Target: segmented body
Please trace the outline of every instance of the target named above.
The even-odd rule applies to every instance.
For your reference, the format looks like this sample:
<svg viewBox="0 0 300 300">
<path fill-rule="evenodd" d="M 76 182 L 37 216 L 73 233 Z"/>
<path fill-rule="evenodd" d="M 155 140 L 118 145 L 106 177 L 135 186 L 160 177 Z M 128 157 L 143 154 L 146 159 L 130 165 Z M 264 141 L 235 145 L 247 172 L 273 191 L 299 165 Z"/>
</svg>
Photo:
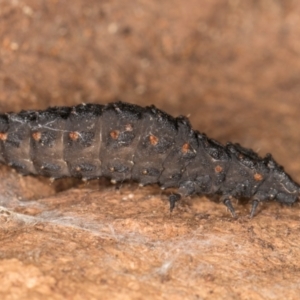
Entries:
<svg viewBox="0 0 300 300">
<path fill-rule="evenodd" d="M 196 194 L 218 194 L 234 216 L 234 210 L 229 199 L 233 197 L 245 197 L 254 199 L 251 215 L 253 215 L 258 202 L 273 199 L 283 203 L 293 203 L 298 199 L 299 187 L 269 155 L 264 158 L 259 157 L 256 153 L 237 144 L 229 143 L 225 146 L 192 129 L 187 118 L 183 117 L 174 118 L 153 106 L 145 108 L 135 105 L 118 102 L 106 105 L 84 104 L 73 107 L 53 107 L 43 111 L 23 111 L 19 113 L 0 114 L 0 161 L 11 166 L 24 175 L 34 174 L 58 178 L 72 176 L 87 180 L 105 176 L 116 182 L 127 180 L 135 180 L 143 185 L 157 183 L 163 188 L 178 187 L 178 193 L 170 196 L 171 210 L 179 197 Z"/>
</svg>

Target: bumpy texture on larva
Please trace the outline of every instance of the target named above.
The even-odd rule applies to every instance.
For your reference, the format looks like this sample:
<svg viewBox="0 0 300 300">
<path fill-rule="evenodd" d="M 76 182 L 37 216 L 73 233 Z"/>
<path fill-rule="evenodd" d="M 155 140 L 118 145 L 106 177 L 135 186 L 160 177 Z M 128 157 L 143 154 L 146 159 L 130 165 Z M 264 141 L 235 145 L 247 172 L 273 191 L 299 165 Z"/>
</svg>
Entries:
<svg viewBox="0 0 300 300">
<path fill-rule="evenodd" d="M 139 106 L 119 102 L 106 105 L 84 104 L 73 107 L 53 107 L 43 111 L 23 111 L 19 113 L 0 114 L 0 161 L 13 167 L 24 175 L 37 174 L 57 178 L 71 176 L 89 179 L 105 176 L 117 182 L 131 179 L 139 182 L 143 185 L 157 183 L 163 188 L 178 187 L 178 195 L 170 199 L 171 205 L 182 196 L 197 194 L 218 194 L 234 215 L 230 199 L 234 197 L 244 197 L 251 198 L 256 202 L 272 199 L 288 204 L 296 201 L 299 194 L 299 187 L 269 155 L 264 158 L 259 157 L 254 151 L 242 147 L 238 144 L 229 143 L 224 146 L 200 133 L 191 129 L 188 119 L 182 116 L 174 118 L 152 106 L 143 108 Z"/>
</svg>

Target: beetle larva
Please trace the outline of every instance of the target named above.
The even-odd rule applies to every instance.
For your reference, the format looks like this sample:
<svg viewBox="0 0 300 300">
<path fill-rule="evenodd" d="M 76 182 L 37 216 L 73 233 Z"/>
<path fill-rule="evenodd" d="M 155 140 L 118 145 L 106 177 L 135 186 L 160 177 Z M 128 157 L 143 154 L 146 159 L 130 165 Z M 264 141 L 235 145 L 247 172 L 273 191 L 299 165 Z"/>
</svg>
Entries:
<svg viewBox="0 0 300 300">
<path fill-rule="evenodd" d="M 0 161 L 9 165 L 25 175 L 36 174 L 50 177 L 54 179 L 69 176 L 78 177 L 88 180 L 103 176 L 111 179 L 115 182 L 130 180 L 138 181 L 142 185 L 158 183 L 162 189 L 174 187 L 179 191 L 169 197 L 171 212 L 180 197 L 196 194 L 205 195 L 218 194 L 233 216 L 235 212 L 231 202 L 232 198 L 246 197 L 252 200 L 251 216 L 252 218 L 260 201 L 274 200 L 288 205 L 297 201 L 300 190 L 299 185 L 293 181 L 275 161 L 270 154 L 263 158 L 259 157 L 253 150 L 244 148 L 238 144 L 228 143 L 225 146 L 192 129 L 187 118 L 181 116 L 174 118 L 153 106 L 143 108 L 139 106 L 120 102 L 105 105 L 83 104 L 72 107 L 51 107 L 43 111 L 22 111 L 18 113 L 0 114 Z"/>
</svg>

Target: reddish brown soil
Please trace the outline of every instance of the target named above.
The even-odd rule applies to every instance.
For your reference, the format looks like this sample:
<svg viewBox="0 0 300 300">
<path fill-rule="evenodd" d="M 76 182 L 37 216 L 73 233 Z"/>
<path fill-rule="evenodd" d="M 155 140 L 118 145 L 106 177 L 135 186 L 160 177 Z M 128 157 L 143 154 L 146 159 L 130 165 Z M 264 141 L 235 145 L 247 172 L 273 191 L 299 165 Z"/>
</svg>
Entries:
<svg viewBox="0 0 300 300">
<path fill-rule="evenodd" d="M 300 2 L 291 0 L 270 1 L 209 0 L 167 1 L 140 0 L 134 1 L 82 1 L 0 0 L 0 112 L 17 111 L 24 109 L 42 109 L 52 105 L 73 105 L 83 102 L 106 103 L 117 99 L 142 105 L 154 104 L 174 115 L 190 115 L 193 127 L 224 143 L 229 140 L 254 149 L 262 155 L 272 151 L 274 158 L 300 183 L 300 100 Z M 5 165 L 0 170 L 0 299 L 299 299 L 300 287 L 300 209 L 298 203 L 291 208 L 272 203 L 261 206 L 255 219 L 248 220 L 249 204 L 235 204 L 239 219 L 233 219 L 222 205 L 203 197 L 183 200 L 170 216 L 166 196 L 156 186 L 140 188 L 134 183 L 124 184 L 119 190 L 103 180 L 85 185 L 73 180 L 62 180 L 51 185 L 47 179 L 20 176 Z"/>
</svg>

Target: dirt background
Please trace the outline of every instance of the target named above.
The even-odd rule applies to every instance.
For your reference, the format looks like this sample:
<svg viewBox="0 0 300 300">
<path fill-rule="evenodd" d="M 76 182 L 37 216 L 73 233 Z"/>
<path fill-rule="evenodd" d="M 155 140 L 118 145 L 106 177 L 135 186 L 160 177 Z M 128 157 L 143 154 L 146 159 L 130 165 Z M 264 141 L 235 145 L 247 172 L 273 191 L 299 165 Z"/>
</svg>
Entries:
<svg viewBox="0 0 300 300">
<path fill-rule="evenodd" d="M 251 0 L 161 1 L 153 0 L 119 1 L 0 0 L 0 112 L 27 109 L 43 109 L 51 105 L 73 105 L 83 102 L 106 103 L 117 99 L 142 105 L 154 104 L 173 115 L 190 115 L 193 127 L 222 142 L 233 141 L 254 149 L 263 155 L 270 151 L 274 156 L 296 180 L 300 183 L 300 118 L 300 3 L 296 0 Z M 167 196 L 155 186 L 140 188 L 134 183 L 123 184 L 119 190 L 103 179 L 86 185 L 74 180 L 61 180 L 51 185 L 47 179 L 20 176 L 8 167 L 2 166 L 0 170 L 0 299 L 299 299 L 300 287 L 300 209 L 298 203 L 291 208 L 272 203 L 262 205 L 254 219 L 248 220 L 249 204 L 235 204 L 239 219 L 232 219 L 223 205 L 198 197 L 182 201 L 170 216 L 168 209 Z"/>
</svg>

